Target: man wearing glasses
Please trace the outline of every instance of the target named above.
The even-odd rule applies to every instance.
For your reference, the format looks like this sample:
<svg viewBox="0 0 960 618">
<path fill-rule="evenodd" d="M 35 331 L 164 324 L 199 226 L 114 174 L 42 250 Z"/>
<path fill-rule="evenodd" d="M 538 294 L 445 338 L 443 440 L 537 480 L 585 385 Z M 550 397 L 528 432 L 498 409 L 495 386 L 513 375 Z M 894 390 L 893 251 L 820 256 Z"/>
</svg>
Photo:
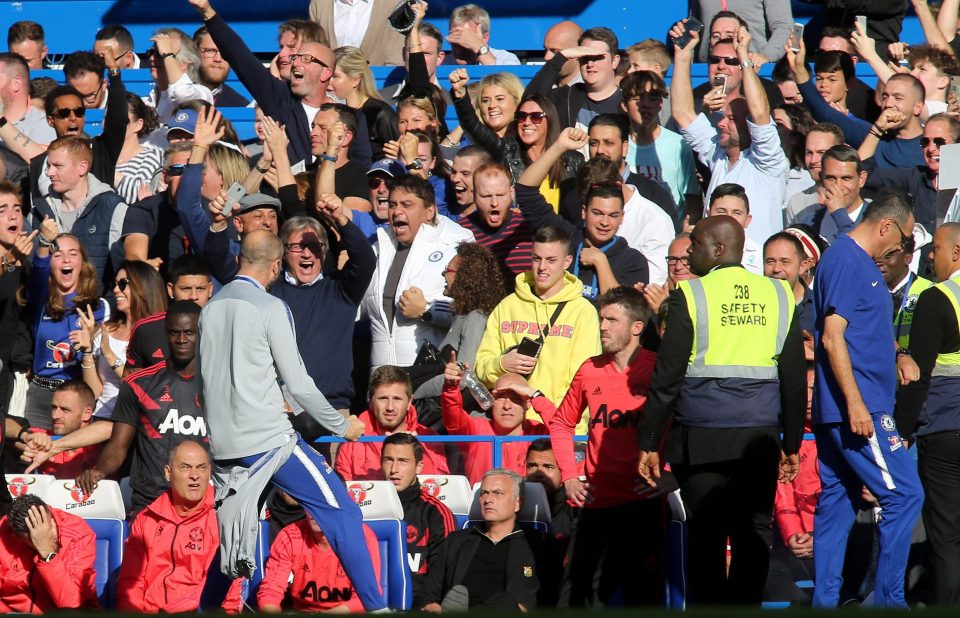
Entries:
<svg viewBox="0 0 960 618">
<path fill-rule="evenodd" d="M 250 50 L 242 39 L 213 8 L 208 0 L 188 0 L 201 14 L 212 41 L 260 106 L 264 114 L 276 120 L 278 124 L 285 127 L 290 140 L 290 159 L 295 168 L 302 161 L 308 163 L 312 162 L 310 135 L 312 122 L 321 105 L 329 101 L 327 94 L 327 86 L 333 75 L 336 58 L 331 48 L 319 43 L 303 42 L 297 53 L 290 55 L 291 73 L 289 82 L 276 79 Z"/>
<path fill-rule="evenodd" d="M 113 24 L 104 27 L 97 32 L 93 48 L 93 54 L 103 57 L 107 52 L 107 48 L 111 48 L 112 52 L 115 55 L 119 69 L 140 69 L 140 59 L 133 50 L 134 42 L 131 33 L 122 25 Z"/>
<path fill-rule="evenodd" d="M 209 88 L 213 94 L 215 107 L 247 107 L 250 102 L 242 95 L 226 83 L 230 70 L 230 64 L 224 59 L 205 26 L 202 26 L 194 34 L 193 39 L 200 53 L 199 81 Z"/>
<path fill-rule="evenodd" d="M 916 223 L 908 199 L 888 193 L 867 206 L 861 222 L 848 234 L 841 234 L 825 253 L 817 268 L 814 289 L 817 320 L 815 361 L 817 373 L 811 417 L 817 444 L 822 489 L 815 521 L 814 554 L 816 578 L 813 604 L 819 607 L 834 607 L 838 604 L 846 543 L 857 512 L 856 504 L 864 484 L 877 499 L 881 509 L 875 602 L 878 607 L 905 607 L 904 578 L 911 535 L 923 502 L 923 493 L 915 466 L 907 452 L 893 416 L 897 382 L 895 337 L 892 299 L 877 263 L 893 250 L 904 248 Z"/>
</svg>

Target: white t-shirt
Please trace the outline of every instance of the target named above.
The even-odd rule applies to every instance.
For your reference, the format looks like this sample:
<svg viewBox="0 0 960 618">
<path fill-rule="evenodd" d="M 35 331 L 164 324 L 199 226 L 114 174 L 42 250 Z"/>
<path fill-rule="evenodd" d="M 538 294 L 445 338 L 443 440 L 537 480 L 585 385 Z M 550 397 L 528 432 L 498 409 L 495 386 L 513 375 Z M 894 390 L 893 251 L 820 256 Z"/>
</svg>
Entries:
<svg viewBox="0 0 960 618">
<path fill-rule="evenodd" d="M 631 185 L 626 185 L 634 192 L 624 205 L 624 216 L 617 235 L 625 239 L 629 246 L 641 252 L 648 261 L 650 283 L 664 284 L 667 277 L 666 263 L 667 249 L 675 234 L 673 223 L 669 216 L 656 204 L 640 195 L 639 191 Z"/>
</svg>

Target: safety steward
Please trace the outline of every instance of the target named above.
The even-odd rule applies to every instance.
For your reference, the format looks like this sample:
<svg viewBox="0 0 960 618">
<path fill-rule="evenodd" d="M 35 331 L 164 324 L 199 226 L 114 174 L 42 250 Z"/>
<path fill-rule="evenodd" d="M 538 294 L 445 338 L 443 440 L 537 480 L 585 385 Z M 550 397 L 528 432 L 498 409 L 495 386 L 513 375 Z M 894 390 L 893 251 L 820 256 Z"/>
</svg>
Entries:
<svg viewBox="0 0 960 618">
<path fill-rule="evenodd" d="M 690 269 L 701 278 L 680 282 L 669 300 L 667 325 L 651 384 L 651 390 L 639 432 L 640 475 L 654 486 L 659 482 L 659 452 L 670 416 L 676 414 L 678 444 L 666 456 L 678 481 L 688 520 L 690 554 L 688 599 L 695 604 L 760 604 L 766 577 L 772 536 L 771 520 L 778 473 L 781 481 L 792 480 L 799 468 L 798 452 L 803 432 L 805 400 L 805 361 L 792 293 L 787 282 L 755 275 L 741 268 L 744 234 L 742 226 L 730 217 L 721 215 L 704 219 L 691 232 Z M 726 549 L 728 538 L 734 559 L 727 570 Z"/>
</svg>

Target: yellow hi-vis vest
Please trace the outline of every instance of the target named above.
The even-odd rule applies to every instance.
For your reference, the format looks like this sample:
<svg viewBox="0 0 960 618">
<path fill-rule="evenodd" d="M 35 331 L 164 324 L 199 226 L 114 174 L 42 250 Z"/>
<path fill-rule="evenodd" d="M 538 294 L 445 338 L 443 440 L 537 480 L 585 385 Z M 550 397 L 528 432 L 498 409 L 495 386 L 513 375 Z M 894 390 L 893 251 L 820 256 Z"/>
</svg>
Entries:
<svg viewBox="0 0 960 618">
<path fill-rule="evenodd" d="M 910 273 L 908 282 L 908 286 L 904 294 L 903 299 L 894 320 L 894 327 L 896 340 L 902 348 L 909 348 L 910 334 L 914 311 L 920 294 L 925 290 L 933 286 L 933 282 Z"/>
<path fill-rule="evenodd" d="M 694 340 L 686 377 L 777 379 L 777 362 L 795 310 L 795 305 L 788 282 L 756 275 L 737 267 L 727 267 L 714 270 L 704 277 L 680 282 L 677 286 L 685 296 L 694 331 Z"/>
<path fill-rule="evenodd" d="M 960 351 L 949 353 L 942 353 L 938 354 L 932 374 L 933 377 L 944 376 L 956 377 L 960 375 Z M 950 302 L 958 318 L 958 324 L 960 324 L 960 277 L 947 280 L 933 286 L 942 292 Z"/>
</svg>

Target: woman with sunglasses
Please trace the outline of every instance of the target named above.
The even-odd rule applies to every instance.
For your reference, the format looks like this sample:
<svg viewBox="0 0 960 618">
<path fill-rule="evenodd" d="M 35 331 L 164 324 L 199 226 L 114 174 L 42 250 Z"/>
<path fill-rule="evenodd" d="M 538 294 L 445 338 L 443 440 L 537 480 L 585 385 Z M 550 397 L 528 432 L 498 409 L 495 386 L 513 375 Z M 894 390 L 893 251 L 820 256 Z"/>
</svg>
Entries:
<svg viewBox="0 0 960 618">
<path fill-rule="evenodd" d="M 30 325 L 33 338 L 33 377 L 28 388 L 24 414 L 30 426 L 52 430 L 51 403 L 54 390 L 64 382 L 81 377 L 81 363 L 90 363 L 89 350 L 82 350 L 79 342 L 81 325 L 80 316 L 85 313 L 98 323 L 109 317 L 110 311 L 108 303 L 99 297 L 97 271 L 78 239 L 70 234 L 58 234 L 56 222 L 50 217 L 42 222 L 32 269 L 26 287 L 21 289 L 18 300 L 25 306 L 24 315 Z"/>
<path fill-rule="evenodd" d="M 155 174 L 163 167 L 163 152 L 155 146 L 145 142 L 146 138 L 160 126 L 156 111 L 146 105 L 141 98 L 131 93 L 127 93 L 126 101 L 128 108 L 129 119 L 124 137 L 123 146 L 118 157 L 113 185 L 127 204 L 133 204 L 150 193 L 149 185 Z"/>
<path fill-rule="evenodd" d="M 561 129 L 556 108 L 548 98 L 535 93 L 518 99 L 519 103 L 513 113 L 513 120 L 505 126 L 500 127 L 500 120 L 495 121 L 493 126 L 484 123 L 477 114 L 466 91 L 468 77 L 465 70 L 461 69 L 450 73 L 451 91 L 458 118 L 464 131 L 478 144 L 490 152 L 494 159 L 508 167 L 515 183 L 529 165 L 538 159 L 550 144 L 556 141 Z M 569 152 L 551 166 L 550 172 L 541 185 L 540 190 L 554 210 L 558 212 L 562 195 L 575 186 L 574 178 L 584 159 L 579 152 Z M 484 96 L 481 89 L 481 102 Z"/>
<path fill-rule="evenodd" d="M 78 343 L 85 356 L 81 365 L 83 379 L 98 398 L 94 415 L 103 418 L 111 418 L 126 362 L 126 351 L 132 326 L 145 317 L 162 312 L 166 309 L 167 297 L 162 278 L 154 268 L 145 262 L 137 261 L 126 261 L 120 266 L 112 292 L 116 300 L 117 312 L 100 326 L 89 309 L 80 310 L 81 327 L 78 336 Z"/>
</svg>

